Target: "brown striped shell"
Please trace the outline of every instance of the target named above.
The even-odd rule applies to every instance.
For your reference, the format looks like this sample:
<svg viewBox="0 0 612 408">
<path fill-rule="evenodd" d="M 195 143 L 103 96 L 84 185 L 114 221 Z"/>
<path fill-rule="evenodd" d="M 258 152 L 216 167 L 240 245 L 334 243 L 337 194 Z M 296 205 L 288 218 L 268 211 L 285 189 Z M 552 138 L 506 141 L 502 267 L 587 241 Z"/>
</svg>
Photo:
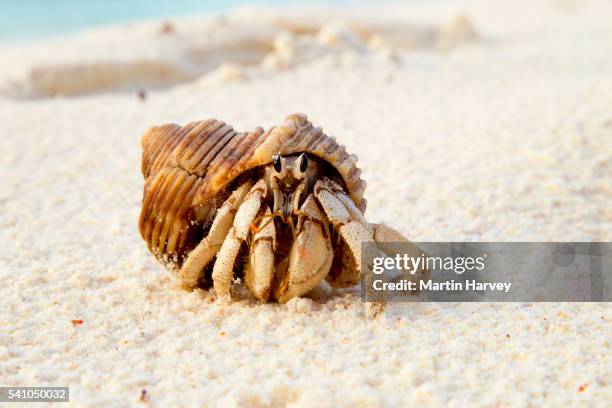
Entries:
<svg viewBox="0 0 612 408">
<path fill-rule="evenodd" d="M 265 132 L 260 127 L 251 132 L 238 132 L 223 122 L 212 119 L 191 123 L 185 126 L 170 124 L 149 128 L 142 136 L 142 172 L 145 179 L 142 207 L 139 222 L 139 229 L 150 250 L 169 268 L 175 270 L 180 267 L 185 255 L 205 236 L 216 211 L 226 198 L 235 183 L 245 172 L 271 163 L 273 154 L 286 155 L 307 152 L 324 160 L 333 166 L 341 177 L 352 199 L 361 210 L 365 211 L 366 201 L 363 197 L 365 183 L 360 177 L 361 170 L 356 167 L 357 156 L 347 154 L 345 149 L 318 127 L 314 127 L 303 114 L 294 114 L 287 117 L 281 126 L 274 127 Z"/>
</svg>

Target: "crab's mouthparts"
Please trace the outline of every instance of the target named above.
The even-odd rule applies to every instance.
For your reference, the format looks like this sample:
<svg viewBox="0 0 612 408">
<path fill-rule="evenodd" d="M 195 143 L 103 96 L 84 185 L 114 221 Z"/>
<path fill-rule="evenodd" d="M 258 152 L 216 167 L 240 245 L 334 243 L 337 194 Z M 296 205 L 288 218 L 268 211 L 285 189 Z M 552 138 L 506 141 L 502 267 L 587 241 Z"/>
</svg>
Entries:
<svg viewBox="0 0 612 408">
<path fill-rule="evenodd" d="M 293 202 L 292 198 L 293 194 L 294 193 L 289 193 L 284 195 L 283 206 L 281 207 L 284 218 L 286 218 L 292 215 L 294 210 L 292 206 Z"/>
<path fill-rule="evenodd" d="M 279 195 L 282 197 L 282 201 L 277 208 L 278 208 L 282 216 L 284 222 L 288 222 L 288 219 L 299 214 L 299 209 L 301 204 L 301 200 L 302 190 L 300 189 L 295 189 L 297 190 L 286 193 Z"/>
<path fill-rule="evenodd" d="M 305 183 L 300 183 L 293 189 L 283 191 L 279 189 L 275 189 L 273 196 L 273 213 L 279 215 L 283 222 L 290 222 L 290 218 L 295 215 L 298 215 L 302 199 L 302 194 L 305 188 Z"/>
<path fill-rule="evenodd" d="M 300 214 L 299 211 L 301 189 L 299 190 L 286 193 L 276 190 L 274 197 L 273 206 L 274 210 L 270 213 L 261 215 L 255 219 L 251 225 L 251 230 L 254 232 L 261 230 L 268 222 L 274 222 L 277 218 L 284 226 L 280 228 L 284 230 L 287 225 L 294 235 L 295 231 L 295 218 Z M 263 224 L 259 223 L 263 220 Z"/>
</svg>

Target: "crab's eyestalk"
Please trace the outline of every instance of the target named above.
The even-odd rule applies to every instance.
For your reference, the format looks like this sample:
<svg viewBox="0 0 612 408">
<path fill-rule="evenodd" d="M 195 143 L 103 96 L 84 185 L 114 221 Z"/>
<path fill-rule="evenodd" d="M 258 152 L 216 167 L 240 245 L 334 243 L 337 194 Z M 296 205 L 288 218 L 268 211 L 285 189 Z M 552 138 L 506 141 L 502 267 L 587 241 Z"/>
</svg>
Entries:
<svg viewBox="0 0 612 408">
<path fill-rule="evenodd" d="M 282 172 L 282 160 L 280 155 L 278 154 L 272 156 L 273 160 L 273 164 L 275 172 L 280 175 Z"/>
<path fill-rule="evenodd" d="M 308 170 L 309 161 L 307 156 L 306 153 L 302 153 L 298 158 L 296 162 L 296 164 L 293 170 L 293 174 L 295 178 L 299 180 L 305 178 L 306 172 L 307 168 Z"/>
</svg>

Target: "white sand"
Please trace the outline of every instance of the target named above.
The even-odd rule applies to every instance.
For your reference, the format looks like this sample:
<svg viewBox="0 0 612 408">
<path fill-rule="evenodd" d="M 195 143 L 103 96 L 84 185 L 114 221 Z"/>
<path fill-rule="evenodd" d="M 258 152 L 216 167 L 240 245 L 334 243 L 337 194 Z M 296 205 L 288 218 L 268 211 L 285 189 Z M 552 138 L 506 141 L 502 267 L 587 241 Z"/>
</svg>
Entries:
<svg viewBox="0 0 612 408">
<path fill-rule="evenodd" d="M 252 12 L 224 19 L 225 32 L 202 20 L 174 21 L 175 34 L 159 34 L 159 23 L 103 29 L 25 48 L 5 47 L 0 52 L 0 260 L 0 385 L 69 385 L 74 406 L 138 405 L 143 388 L 150 406 L 200 405 L 247 406 L 525 406 L 608 405 L 612 404 L 611 304 L 393 304 L 374 320 L 366 319 L 361 299 L 353 293 L 335 297 L 322 292 L 313 299 L 296 299 L 285 305 L 261 305 L 245 300 L 223 305 L 210 292 L 185 292 L 148 252 L 136 229 L 142 190 L 139 137 L 150 124 L 218 117 L 240 129 L 278 124 L 286 114 L 301 110 L 358 155 L 368 186 L 368 219 L 390 223 L 414 240 L 612 240 L 612 6 L 606 1 L 545 1 L 536 6 L 513 7 L 510 1 L 487 2 L 483 0 L 457 5 L 421 5 L 401 12 L 377 11 L 395 16 L 393 25 L 365 12 L 338 22 L 338 13 L 321 26 L 303 27 L 308 17 L 254 19 Z M 140 101 L 133 90 L 155 85 L 161 88 Z M 213 71 L 223 60 L 234 63 Z M 74 318 L 85 322 L 73 327 Z"/>
</svg>

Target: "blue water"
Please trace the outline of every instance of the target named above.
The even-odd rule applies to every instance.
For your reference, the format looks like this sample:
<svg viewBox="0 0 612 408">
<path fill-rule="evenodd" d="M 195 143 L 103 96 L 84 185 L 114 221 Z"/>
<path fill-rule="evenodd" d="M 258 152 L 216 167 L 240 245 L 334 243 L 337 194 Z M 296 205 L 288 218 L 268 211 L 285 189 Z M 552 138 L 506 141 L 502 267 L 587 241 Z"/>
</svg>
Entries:
<svg viewBox="0 0 612 408">
<path fill-rule="evenodd" d="M 260 5 L 267 6 L 279 5 L 312 4 L 312 1 L 266 0 L 251 1 L 241 0 L 215 0 L 209 1 L 193 0 L 10 0 L 0 0 L 0 41 L 13 41 L 33 39 L 78 31 L 89 27 L 134 21 L 142 19 L 163 18 L 222 11 L 238 7 Z M 334 4 L 358 3 L 358 0 L 333 0 Z M 323 1 L 314 1 L 318 6 L 326 3 Z"/>
</svg>

